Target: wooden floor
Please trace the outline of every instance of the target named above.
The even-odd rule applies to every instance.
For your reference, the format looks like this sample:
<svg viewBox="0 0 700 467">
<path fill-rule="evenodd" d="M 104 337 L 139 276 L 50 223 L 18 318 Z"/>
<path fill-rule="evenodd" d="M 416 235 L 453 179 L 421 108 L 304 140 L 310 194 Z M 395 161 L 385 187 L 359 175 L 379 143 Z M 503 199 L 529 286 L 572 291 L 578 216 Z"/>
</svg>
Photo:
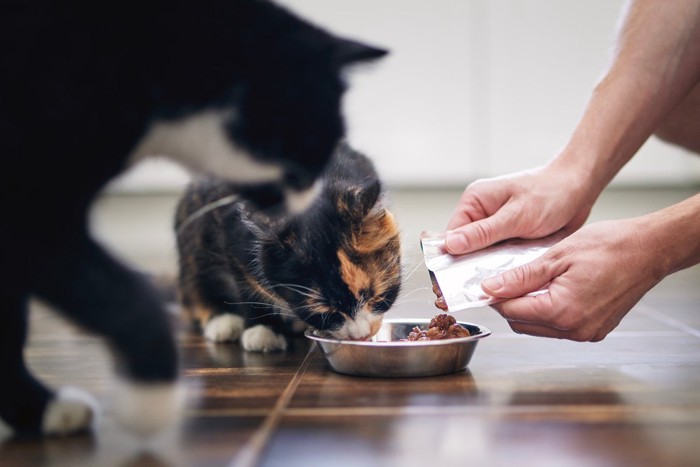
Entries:
<svg viewBox="0 0 700 467">
<path fill-rule="evenodd" d="M 338 375 L 326 368 L 319 352 L 301 338 L 287 352 L 266 355 L 242 352 L 238 345 L 214 345 L 184 330 L 179 335 L 182 363 L 182 381 L 187 391 L 187 407 L 183 421 L 159 438 L 144 441 L 122 431 L 113 420 L 110 407 L 111 362 L 100 340 L 79 332 L 40 302 L 33 305 L 31 341 L 26 354 L 35 372 L 54 386 L 75 385 L 91 391 L 102 404 L 104 413 L 96 433 L 66 439 L 30 440 L 5 439 L 0 445 L 0 465 L 59 466 L 350 466 L 477 465 L 500 466 L 700 466 L 700 267 L 671 276 L 647 295 L 610 336 L 600 343 L 577 343 L 515 335 L 492 309 L 482 308 L 455 313 L 457 318 L 489 327 L 494 333 L 480 342 L 467 372 L 440 377 L 409 379 L 371 379 Z M 169 227 L 173 197 L 107 197 L 97 204 L 93 219 L 96 234 L 117 253 L 145 269 L 164 274 L 173 273 L 174 258 Z M 392 199 L 404 236 L 408 272 L 415 269 L 390 317 L 429 317 L 434 314 L 428 277 L 418 252 L 417 231 L 442 228 L 459 192 L 398 191 Z M 685 197 L 688 191 L 608 192 L 593 213 L 593 219 L 640 214 Z"/>
</svg>

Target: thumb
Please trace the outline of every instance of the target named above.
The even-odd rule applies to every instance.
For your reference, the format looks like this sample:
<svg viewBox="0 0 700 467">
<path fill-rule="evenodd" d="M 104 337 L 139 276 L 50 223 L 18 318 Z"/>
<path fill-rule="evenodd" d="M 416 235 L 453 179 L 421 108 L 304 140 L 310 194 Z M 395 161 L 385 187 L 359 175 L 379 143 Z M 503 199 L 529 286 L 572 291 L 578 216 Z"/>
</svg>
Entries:
<svg viewBox="0 0 700 467">
<path fill-rule="evenodd" d="M 508 207 L 505 207 L 490 217 L 469 223 L 456 229 L 447 231 L 445 238 L 445 247 L 448 253 L 458 255 L 476 251 L 508 238 L 514 237 L 514 226 L 510 225 L 514 216 Z"/>
<path fill-rule="evenodd" d="M 529 263 L 488 279 L 482 281 L 481 286 L 484 291 L 489 295 L 493 297 L 504 298 L 513 298 L 520 297 L 544 288 L 554 278 L 550 270 L 549 263 L 542 258 L 539 258 Z"/>
</svg>

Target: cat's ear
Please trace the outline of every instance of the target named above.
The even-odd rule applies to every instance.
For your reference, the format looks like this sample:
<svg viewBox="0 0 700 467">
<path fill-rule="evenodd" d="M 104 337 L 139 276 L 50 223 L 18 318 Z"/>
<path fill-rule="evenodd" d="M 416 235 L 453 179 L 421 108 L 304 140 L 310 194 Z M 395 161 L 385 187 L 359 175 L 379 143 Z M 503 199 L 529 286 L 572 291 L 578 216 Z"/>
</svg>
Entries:
<svg viewBox="0 0 700 467">
<path fill-rule="evenodd" d="M 338 211 L 348 218 L 353 223 L 361 222 L 371 211 L 377 202 L 381 192 L 381 185 L 379 180 L 373 180 L 365 184 L 354 184 L 343 187 L 340 191 L 336 200 L 336 204 Z"/>
<path fill-rule="evenodd" d="M 341 66 L 362 62 L 371 61 L 381 58 L 388 54 L 388 50 L 367 45 L 360 42 L 349 39 L 340 38 L 336 38 L 334 46 L 334 57 L 337 63 Z"/>
</svg>

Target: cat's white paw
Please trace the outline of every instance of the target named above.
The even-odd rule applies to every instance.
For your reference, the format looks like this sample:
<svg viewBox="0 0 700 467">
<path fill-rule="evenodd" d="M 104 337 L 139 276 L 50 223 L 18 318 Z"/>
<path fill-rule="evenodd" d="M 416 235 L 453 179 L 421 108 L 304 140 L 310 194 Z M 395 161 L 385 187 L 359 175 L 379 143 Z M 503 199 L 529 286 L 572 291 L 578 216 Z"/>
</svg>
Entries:
<svg viewBox="0 0 700 467">
<path fill-rule="evenodd" d="M 230 314 L 223 314 L 211 318 L 207 323 L 204 330 L 204 336 L 209 340 L 215 342 L 232 342 L 238 340 L 244 328 L 245 321 L 241 316 Z"/>
<path fill-rule="evenodd" d="M 44 412 L 42 423 L 42 433 L 46 435 L 55 435 L 62 436 L 87 430 L 92 428 L 96 422 L 98 416 L 99 410 L 97 402 L 91 395 L 84 391 L 73 387 L 63 387 L 57 392 L 56 397 L 49 402 Z"/>
<path fill-rule="evenodd" d="M 257 325 L 247 329 L 242 333 L 241 344 L 246 351 L 267 352 L 286 350 L 287 346 L 286 338 L 282 334 L 277 334 L 269 327 L 265 325 Z"/>
<path fill-rule="evenodd" d="M 154 435 L 176 422 L 181 416 L 184 399 L 184 391 L 178 383 L 146 383 L 123 380 L 118 380 L 115 387 L 115 396 L 113 400 L 113 406 L 116 418 L 126 429 L 138 435 L 145 436 Z"/>
</svg>

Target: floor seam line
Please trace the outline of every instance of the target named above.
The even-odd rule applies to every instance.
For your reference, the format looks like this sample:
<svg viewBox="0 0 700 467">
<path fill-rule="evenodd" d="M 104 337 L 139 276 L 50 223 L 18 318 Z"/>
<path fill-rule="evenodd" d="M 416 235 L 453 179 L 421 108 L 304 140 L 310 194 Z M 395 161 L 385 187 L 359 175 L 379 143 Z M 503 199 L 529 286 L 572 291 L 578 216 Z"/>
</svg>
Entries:
<svg viewBox="0 0 700 467">
<path fill-rule="evenodd" d="M 261 456 L 268 442 L 271 435 L 277 427 L 303 376 L 308 369 L 315 346 L 311 346 L 299 368 L 278 399 L 275 405 L 269 414 L 247 443 L 236 456 L 230 464 L 230 467 L 252 467 L 258 465 Z"/>
<path fill-rule="evenodd" d="M 663 323 L 671 327 L 682 331 L 695 337 L 700 338 L 700 331 L 677 320 L 662 313 L 657 311 L 645 304 L 640 304 L 639 308 L 641 312 L 652 319 Z"/>
</svg>

